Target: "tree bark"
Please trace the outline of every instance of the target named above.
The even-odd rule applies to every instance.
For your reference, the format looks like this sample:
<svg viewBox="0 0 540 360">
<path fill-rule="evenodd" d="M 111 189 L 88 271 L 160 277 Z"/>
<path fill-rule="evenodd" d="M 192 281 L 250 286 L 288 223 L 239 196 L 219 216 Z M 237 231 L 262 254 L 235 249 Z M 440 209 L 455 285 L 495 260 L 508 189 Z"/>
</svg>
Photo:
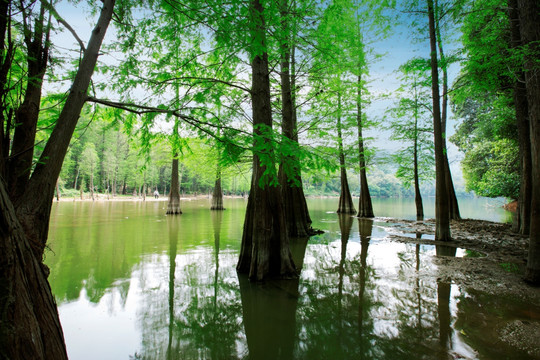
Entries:
<svg viewBox="0 0 540 360">
<path fill-rule="evenodd" d="M 10 157 L 7 172 L 8 187 L 11 200 L 16 203 L 26 189 L 31 173 L 37 125 L 39 114 L 43 79 L 47 68 L 49 47 L 48 40 L 50 27 L 45 25 L 45 8 L 42 3 L 39 16 L 35 22 L 33 35 L 26 25 L 24 39 L 27 50 L 27 65 L 28 69 L 26 89 L 23 102 L 15 113 L 15 125 Z M 26 10 L 21 12 L 25 23 L 32 21 L 27 16 Z"/>
<path fill-rule="evenodd" d="M 212 196 L 211 210 L 225 210 L 223 203 L 223 193 L 221 183 L 221 170 L 218 164 L 218 169 L 216 175 L 215 183 Z"/>
<path fill-rule="evenodd" d="M 294 237 L 310 236 L 316 233 L 311 226 L 312 222 L 309 213 L 303 189 L 299 159 L 293 154 L 284 157 L 280 163 L 278 175 L 281 187 L 285 217 L 288 235 Z M 297 144 L 298 142 L 296 118 L 295 113 L 296 111 L 293 99 L 293 91 L 291 82 L 290 65 L 290 60 L 291 56 L 290 51 L 289 38 L 291 34 L 290 25 L 287 18 L 289 10 L 288 0 L 281 0 L 281 21 L 283 36 L 280 47 L 281 56 L 280 71 L 281 87 L 282 109 L 282 135 L 291 141 Z"/>
<path fill-rule="evenodd" d="M 448 67 L 447 60 L 444 53 L 443 43 L 440 28 L 440 23 L 441 19 L 439 16 L 438 0 L 435 0 L 435 28 L 436 32 L 435 34 L 441 60 L 439 64 L 442 71 L 442 95 L 441 118 L 441 123 L 444 154 L 444 173 L 446 185 L 446 192 L 448 197 L 449 215 L 451 220 L 461 220 L 457 198 L 454 187 L 450 168 L 447 153 L 446 138 L 448 99 Z"/>
<path fill-rule="evenodd" d="M 449 209 L 447 189 L 445 175 L 444 152 L 444 146 L 442 130 L 440 101 L 437 52 L 437 47 L 434 15 L 433 0 L 427 0 L 429 23 L 429 27 L 431 58 L 432 93 L 433 109 L 434 136 L 435 150 L 436 180 L 436 204 L 435 208 L 436 218 L 436 232 L 435 237 L 437 241 L 447 241 L 451 240 Z"/>
<path fill-rule="evenodd" d="M 536 285 L 540 285 L 540 67 L 537 62 L 540 57 L 540 16 L 540 6 L 536 0 L 518 0 L 519 17 L 522 43 L 525 48 L 524 64 L 529 116 L 530 126 L 530 131 L 532 175 L 531 216 L 530 227 L 530 238 L 528 259 L 525 280 Z"/>
<path fill-rule="evenodd" d="M 529 117 L 528 112 L 527 90 L 525 86 L 525 75 L 522 69 L 517 69 L 513 86 L 513 96 L 518 134 L 519 144 L 520 172 L 520 191 L 518 201 L 518 209 L 516 219 L 513 224 L 513 230 L 524 235 L 528 235 L 530 230 L 530 224 L 532 189 L 531 145 Z M 517 0 L 508 0 L 508 15 L 510 20 L 511 38 L 510 48 L 517 50 L 521 45 L 521 35 Z"/>
<path fill-rule="evenodd" d="M 48 270 L 42 262 L 43 253 L 47 238 L 50 212 L 56 183 L 66 152 L 82 108 L 104 36 L 112 16 L 114 0 L 105 0 L 96 26 L 93 31 L 68 97 L 49 139 L 22 196 L 18 197 L 16 203 L 9 199 L 4 181 L 0 179 L 0 284 L 1 332 L 1 354 L 11 359 L 67 359 L 66 351 L 56 305 L 46 278 Z"/>
<path fill-rule="evenodd" d="M 172 214 L 170 215 L 178 214 L 182 214 L 180 207 L 179 179 L 179 162 L 176 156 L 175 156 L 172 161 L 171 186 L 168 201 L 166 214 Z"/>
<path fill-rule="evenodd" d="M 374 216 L 373 208 L 367 179 L 366 168 L 366 162 L 364 152 L 365 151 L 362 132 L 363 128 L 362 117 L 362 95 L 361 90 L 362 82 L 361 75 L 359 75 L 357 84 L 358 88 L 357 103 L 357 118 L 359 153 L 360 181 L 360 186 L 359 209 L 357 216 L 367 218 L 373 218 Z"/>
<path fill-rule="evenodd" d="M 24 193 L 16 205 L 17 215 L 33 248 L 35 248 L 37 257 L 41 259 L 46 242 L 48 231 L 48 222 L 56 180 L 60 172 L 64 158 L 83 106 L 87 98 L 87 92 L 103 39 L 111 18 L 115 0 L 105 0 L 99 19 L 94 29 L 62 111 L 32 175 Z"/>
<path fill-rule="evenodd" d="M 62 330 L 59 319 L 56 304 L 47 280 L 48 272 L 47 268 L 41 263 L 41 259 L 35 257 L 29 242 L 17 217 L 12 203 L 7 194 L 3 180 L 0 180 L 0 305 L 0 356 L 13 360 L 20 359 L 67 359 L 67 355 Z"/>
<path fill-rule="evenodd" d="M 250 18 L 252 46 L 251 51 L 252 83 L 251 96 L 253 112 L 253 125 L 254 143 L 253 166 L 251 185 L 243 231 L 241 250 L 237 270 L 242 273 L 248 273 L 250 280 L 262 280 L 270 276 L 287 277 L 296 277 L 297 273 L 291 254 L 282 203 L 280 188 L 269 183 L 263 176 L 267 166 L 275 166 L 272 160 L 274 156 L 272 145 L 263 134 L 272 130 L 272 121 L 268 56 L 266 45 L 266 28 L 264 16 L 264 10 L 259 0 L 250 0 Z"/>
<path fill-rule="evenodd" d="M 338 141 L 338 145 L 340 168 L 340 174 L 341 188 L 337 213 L 350 214 L 356 214 L 349 187 L 346 169 L 345 156 L 343 144 L 342 130 L 341 113 L 341 96 L 338 92 L 338 110 L 337 123 Z"/>
<path fill-rule="evenodd" d="M 415 200 L 417 221 L 423 221 L 424 218 L 423 203 L 420 190 L 420 186 L 418 164 L 418 129 L 417 116 L 415 116 L 415 128 L 413 158 L 413 166 L 414 178 Z"/>
</svg>

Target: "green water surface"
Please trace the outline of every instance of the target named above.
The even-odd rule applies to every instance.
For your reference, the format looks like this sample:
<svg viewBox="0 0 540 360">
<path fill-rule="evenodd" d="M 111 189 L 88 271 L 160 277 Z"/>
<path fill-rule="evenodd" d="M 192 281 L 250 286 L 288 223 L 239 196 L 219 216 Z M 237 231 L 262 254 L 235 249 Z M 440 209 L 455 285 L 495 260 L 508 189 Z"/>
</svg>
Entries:
<svg viewBox="0 0 540 360">
<path fill-rule="evenodd" d="M 472 295 L 455 285 L 438 281 L 437 268 L 433 261 L 436 255 L 467 256 L 463 249 L 446 249 L 433 246 L 392 242 L 387 236 L 388 224 L 380 219 L 373 221 L 337 216 L 337 199 L 308 199 L 314 226 L 326 232 L 310 239 L 291 239 L 291 245 L 295 262 L 302 269 L 300 279 L 252 283 L 235 271 L 240 246 L 246 199 L 225 199 L 225 211 L 210 211 L 208 198 L 191 201 L 182 201 L 183 215 L 165 216 L 166 201 L 59 202 L 53 205 L 46 262 L 51 268 L 50 282 L 58 304 L 69 356 L 72 360 L 83 359 L 380 359 L 529 358 L 528 354 L 522 353 L 505 344 L 493 344 L 482 335 L 482 324 L 477 323 L 479 309 L 489 300 Z M 386 199 L 374 202 L 377 216 L 414 218 L 414 200 Z M 533 315 L 512 315 L 511 305 L 521 309 L 526 305 L 493 303 L 491 310 L 482 315 L 490 325 L 502 321 L 501 312 L 510 313 L 503 318 L 526 318 Z M 474 206 L 482 218 L 503 222 L 507 215 L 495 205 L 478 200 Z M 538 309 L 529 309 L 528 314 L 537 314 Z M 475 217 L 466 213 L 461 203 L 464 217 Z"/>
</svg>

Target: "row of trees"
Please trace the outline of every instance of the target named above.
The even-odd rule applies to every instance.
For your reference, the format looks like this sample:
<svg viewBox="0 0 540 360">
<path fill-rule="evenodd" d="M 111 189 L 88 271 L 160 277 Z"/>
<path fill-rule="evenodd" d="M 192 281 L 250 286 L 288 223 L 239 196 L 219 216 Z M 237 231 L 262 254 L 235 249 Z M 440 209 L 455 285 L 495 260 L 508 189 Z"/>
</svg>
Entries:
<svg viewBox="0 0 540 360">
<path fill-rule="evenodd" d="M 301 169 L 333 168 L 332 159 L 337 156 L 341 173 L 341 194 L 338 212 L 373 217 L 366 171 L 370 156 L 363 130 L 370 125 L 365 112 L 368 69 L 374 58 L 367 45 L 384 34 L 393 19 L 387 14 L 393 3 L 343 0 L 320 4 L 310 0 L 204 2 L 192 1 L 103 1 L 89 41 L 85 44 L 49 2 L 1 0 L 0 6 L 1 92 L 0 195 L 2 240 L 0 251 L 2 353 L 11 358 L 67 358 L 61 328 L 42 260 L 54 190 L 74 133 L 84 104 L 91 104 L 88 111 L 113 126 L 121 126 L 129 139 L 137 138 L 138 154 L 150 160 L 152 152 L 168 151 L 172 171 L 168 213 L 179 214 L 179 160 L 187 148 L 186 138 L 200 137 L 214 149 L 217 162 L 215 187 L 219 189 L 223 168 L 238 166 L 247 155 L 251 162 L 251 180 L 238 269 L 254 281 L 272 276 L 293 277 L 298 276 L 289 246 L 289 236 L 305 236 L 314 233 L 303 193 Z M 436 240 L 450 240 L 450 218 L 460 218 L 447 160 L 445 139 L 449 90 L 448 67 L 450 60 L 444 53 L 444 23 L 451 15 L 466 14 L 474 4 L 430 1 L 406 4 L 402 10 L 418 15 L 418 26 L 431 41 L 429 67 L 404 66 L 404 74 L 412 80 L 412 90 L 426 79 L 431 82 L 432 114 L 436 182 Z M 538 52 L 538 5 L 532 0 L 519 0 L 515 19 L 520 28 L 518 65 L 524 72 L 530 129 L 532 196 L 529 210 L 531 241 L 527 280 L 539 283 L 540 234 L 538 178 L 538 81 L 536 75 Z M 102 137 L 99 146 L 80 148 L 80 163 L 66 163 L 65 170 L 74 166 L 93 177 L 97 153 L 102 152 L 101 180 L 114 192 L 136 165 L 122 170 L 114 158 L 123 153 L 129 165 L 130 142 L 121 133 L 112 131 L 116 138 Z M 418 190 L 421 173 L 423 135 L 432 131 L 421 121 L 420 88 L 408 102 L 404 101 L 395 112 L 414 120 L 406 125 L 395 124 L 396 139 L 406 133 L 413 156 L 413 181 Z M 361 182 L 359 212 L 354 207 L 348 186 L 346 144 L 353 136 Z M 57 24 L 73 34 L 79 46 L 78 57 L 64 62 L 50 35 Z M 45 98 L 42 92 L 45 83 L 69 82 L 69 91 Z M 114 13 L 116 38 L 102 48 L 102 42 Z M 97 65 L 104 82 L 90 82 Z M 75 142 L 70 150 L 75 157 L 78 146 Z M 98 64 L 99 54 L 108 61 Z M 311 141 L 307 149 L 298 143 Z M 274 129 L 276 121 L 281 125 L 280 131 Z M 423 215 L 418 205 L 418 219 Z"/>
</svg>

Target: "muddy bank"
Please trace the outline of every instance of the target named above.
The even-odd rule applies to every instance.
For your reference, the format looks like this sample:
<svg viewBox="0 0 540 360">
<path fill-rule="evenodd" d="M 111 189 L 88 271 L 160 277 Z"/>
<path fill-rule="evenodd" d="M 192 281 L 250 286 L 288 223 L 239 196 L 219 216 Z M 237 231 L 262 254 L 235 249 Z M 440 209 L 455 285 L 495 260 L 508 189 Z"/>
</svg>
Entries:
<svg viewBox="0 0 540 360">
<path fill-rule="evenodd" d="M 524 355 L 515 358 L 527 358 L 540 359 L 540 288 L 531 286 L 522 281 L 527 261 L 528 237 L 513 233 L 510 225 L 479 220 L 466 219 L 459 221 L 452 221 L 451 226 L 453 241 L 441 243 L 430 239 L 434 238 L 435 221 L 430 219 L 424 222 L 384 219 L 392 227 L 398 231 L 389 237 L 394 241 L 435 245 L 446 245 L 474 251 L 473 257 L 460 257 L 438 256 L 432 259 L 437 266 L 436 276 L 438 281 L 455 284 L 466 291 L 471 297 L 480 299 L 478 309 L 478 319 L 470 320 L 475 322 L 475 329 L 466 334 L 478 342 L 486 341 L 485 346 L 505 346 L 515 349 Z M 488 306 L 501 312 L 500 321 L 486 323 L 482 313 Z M 403 236 L 412 231 L 422 236 L 428 235 L 428 239 Z"/>
</svg>

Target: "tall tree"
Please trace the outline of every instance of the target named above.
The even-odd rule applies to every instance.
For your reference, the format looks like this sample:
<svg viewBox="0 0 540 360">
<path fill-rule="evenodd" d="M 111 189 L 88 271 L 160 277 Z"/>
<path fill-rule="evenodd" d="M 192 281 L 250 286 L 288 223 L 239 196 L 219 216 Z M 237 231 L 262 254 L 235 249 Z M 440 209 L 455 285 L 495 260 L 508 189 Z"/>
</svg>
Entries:
<svg viewBox="0 0 540 360">
<path fill-rule="evenodd" d="M 531 219 L 532 179 L 532 168 L 530 126 L 529 120 L 527 94 L 524 69 L 519 64 L 515 71 L 515 78 L 513 82 L 513 97 L 518 136 L 520 167 L 520 181 L 517 217 L 513 227 L 514 231 L 518 232 L 525 235 L 529 235 Z M 522 42 L 517 0 L 508 0 L 508 16 L 510 23 L 510 48 L 518 52 Z"/>
<path fill-rule="evenodd" d="M 459 207 L 453 183 L 448 157 L 446 144 L 448 103 L 448 94 L 449 90 L 448 79 L 448 67 L 450 64 L 450 59 L 445 55 L 444 48 L 444 43 L 441 29 L 443 25 L 443 19 L 445 15 L 451 11 L 450 7 L 455 6 L 455 3 L 448 3 L 441 1 L 435 0 L 434 6 L 435 18 L 436 37 L 440 60 L 438 64 L 441 69 L 442 75 L 441 127 L 443 136 L 443 148 L 444 172 L 446 188 L 446 192 L 448 196 L 448 203 L 450 214 L 450 219 L 457 220 L 461 218 L 460 216 Z"/>
<path fill-rule="evenodd" d="M 272 123 L 268 53 L 266 34 L 267 29 L 264 8 L 259 0 L 249 0 L 249 16 L 250 54 L 252 74 L 251 98 L 252 102 L 254 147 L 251 187 L 245 217 L 240 256 L 237 266 L 237 270 L 242 273 L 248 273 L 251 280 L 261 280 L 270 276 L 296 276 L 296 269 L 291 255 L 280 189 L 271 177 L 275 172 L 274 148 L 269 138 L 272 130 Z"/>
<path fill-rule="evenodd" d="M 522 44 L 525 50 L 524 65 L 529 114 L 532 164 L 532 193 L 529 250 L 525 280 L 536 285 L 540 285 L 540 74 L 540 67 L 538 63 L 540 56 L 540 28 L 538 25 L 540 22 L 540 6 L 536 0 L 518 0 L 518 6 L 520 27 Z"/>
<path fill-rule="evenodd" d="M 425 59 L 415 58 L 400 66 L 402 84 L 399 90 L 401 94 L 398 104 L 388 112 L 393 117 L 390 127 L 392 131 L 391 139 L 401 141 L 404 147 L 397 152 L 394 157 L 397 161 L 398 165 L 396 176 L 401 179 L 408 188 L 413 183 L 414 189 L 417 220 L 423 220 L 424 215 L 423 204 L 420 189 L 420 181 L 434 178 L 431 170 L 433 166 L 433 145 L 432 136 L 433 128 L 429 125 L 428 118 L 431 114 L 431 105 L 423 100 L 429 98 L 428 92 L 430 79 L 428 75 L 429 69 L 429 64 Z"/>
<path fill-rule="evenodd" d="M 179 123 L 178 119 L 174 119 L 174 124 L 172 137 L 173 147 L 172 171 L 171 174 L 171 183 L 168 201 L 166 214 L 182 214 L 180 207 L 180 192 L 179 169 L 179 152 L 177 146 L 179 135 Z"/>
<path fill-rule="evenodd" d="M 65 155 L 83 105 L 87 98 L 87 92 L 103 39 L 113 14 L 114 0 L 105 0 L 98 20 L 83 55 L 68 96 L 48 141 L 34 170 L 28 180 L 23 193 L 14 200 L 9 197 L 3 180 L 0 180 L 0 221 L 1 225 L 0 258 L 0 283 L 2 287 L 0 305 L 3 310 L 0 316 L 2 335 L 0 353 L 11 359 L 66 359 L 67 355 L 57 310 L 47 279 L 47 270 L 41 261 L 47 238 L 50 211 L 56 182 Z"/>
<path fill-rule="evenodd" d="M 356 212 L 353 202 L 348 182 L 345 158 L 345 152 L 343 142 L 342 109 L 341 94 L 339 91 L 337 95 L 338 96 L 337 119 L 337 129 L 338 151 L 340 171 L 341 188 L 337 213 L 350 214 L 355 214 Z"/>
<path fill-rule="evenodd" d="M 291 78 L 291 48 L 296 46 L 294 40 L 296 27 L 295 10 L 288 0 L 280 0 L 280 10 L 281 24 L 279 40 L 280 44 L 280 69 L 281 91 L 281 107 L 282 121 L 281 126 L 282 134 L 286 139 L 283 146 L 290 147 L 280 162 L 278 175 L 280 182 L 288 234 L 293 237 L 301 237 L 311 235 L 315 232 L 311 227 L 311 221 L 305 197 L 302 183 L 300 162 L 295 148 L 298 144 L 298 134 L 296 109 Z"/>
<path fill-rule="evenodd" d="M 436 222 L 436 231 L 435 238 L 439 241 L 447 241 L 451 240 L 450 223 L 448 199 L 444 166 L 444 146 L 441 119 L 441 113 L 439 89 L 439 78 L 438 74 L 439 68 L 437 54 L 437 44 L 435 22 L 435 14 L 433 0 L 427 0 L 427 5 L 429 24 L 430 52 L 432 89 L 433 114 L 435 153 L 436 181 L 436 204 L 435 208 Z"/>
</svg>

